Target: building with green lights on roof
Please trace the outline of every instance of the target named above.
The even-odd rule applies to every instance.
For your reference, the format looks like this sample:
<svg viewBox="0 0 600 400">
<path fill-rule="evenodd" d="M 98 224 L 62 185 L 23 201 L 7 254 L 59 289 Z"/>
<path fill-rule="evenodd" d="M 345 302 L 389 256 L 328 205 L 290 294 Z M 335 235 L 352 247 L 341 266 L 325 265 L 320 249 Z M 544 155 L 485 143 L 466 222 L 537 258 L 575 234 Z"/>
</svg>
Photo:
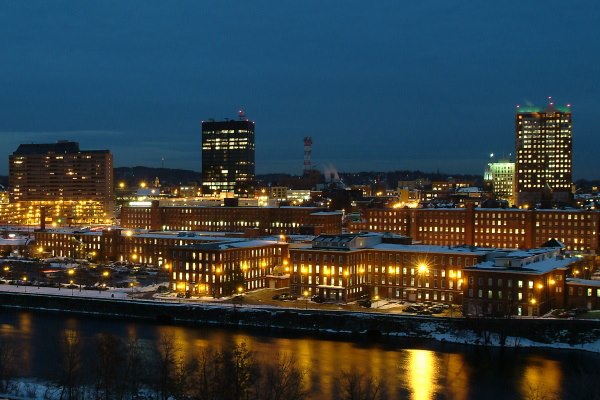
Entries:
<svg viewBox="0 0 600 400">
<path fill-rule="evenodd" d="M 572 198 L 571 190 L 572 186 L 572 122 L 570 106 L 556 106 L 551 101 L 545 108 L 532 106 L 518 106 L 516 117 L 516 143 L 515 176 L 516 188 L 515 192 L 517 205 L 535 207 L 540 205 L 544 206 L 557 203 L 562 204 L 570 203 Z"/>
</svg>

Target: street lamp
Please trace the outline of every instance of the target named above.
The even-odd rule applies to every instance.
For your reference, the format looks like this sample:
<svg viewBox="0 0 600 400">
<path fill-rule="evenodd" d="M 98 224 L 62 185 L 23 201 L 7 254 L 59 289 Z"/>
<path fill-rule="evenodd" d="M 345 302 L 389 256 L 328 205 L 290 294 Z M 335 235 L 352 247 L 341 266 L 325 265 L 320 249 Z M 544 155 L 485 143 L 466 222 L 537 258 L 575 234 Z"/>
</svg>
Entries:
<svg viewBox="0 0 600 400">
<path fill-rule="evenodd" d="M 348 294 L 350 290 L 349 286 L 350 286 L 349 282 L 350 282 L 348 269 L 346 269 L 343 273 L 343 275 L 346 281 L 346 288 L 344 292 L 344 301 L 346 301 L 347 303 Z"/>
<path fill-rule="evenodd" d="M 103 284 L 100 286 L 99 287 L 99 293 L 101 293 L 103 287 L 106 287 L 106 283 L 107 279 L 109 276 L 110 275 L 108 271 L 103 271 L 102 275 L 104 280 Z"/>
<path fill-rule="evenodd" d="M 537 302 L 535 298 L 532 298 L 530 301 L 530 302 L 532 306 L 532 313 L 534 317 L 536 314 L 536 312 L 535 307 Z"/>
<path fill-rule="evenodd" d="M 22 279 L 24 283 L 23 283 L 25 294 L 27 291 L 27 277 L 25 276 L 24 275 Z"/>
<path fill-rule="evenodd" d="M 242 306 L 243 298 L 242 296 L 243 288 L 242 286 L 239 286 L 237 289 L 239 301 L 240 301 L 240 307 Z"/>
<path fill-rule="evenodd" d="M 74 294 L 74 284 L 73 282 L 75 281 L 71 280 L 68 282 L 70 282 L 70 286 L 72 291 L 72 297 Z"/>
<path fill-rule="evenodd" d="M 305 298 L 305 310 L 307 310 L 308 299 L 308 295 L 309 293 L 306 289 L 303 293 Z"/>
<path fill-rule="evenodd" d="M 423 263 L 420 263 L 418 267 L 418 287 L 421 287 L 422 283 L 421 282 L 422 275 L 428 273 L 428 268 L 427 264 Z"/>
<path fill-rule="evenodd" d="M 220 285 L 221 273 L 222 271 L 220 267 L 218 268 L 216 268 L 215 272 L 216 276 L 215 277 L 215 281 L 213 287 L 213 298 L 216 298 L 218 293 L 220 289 Z"/>
</svg>

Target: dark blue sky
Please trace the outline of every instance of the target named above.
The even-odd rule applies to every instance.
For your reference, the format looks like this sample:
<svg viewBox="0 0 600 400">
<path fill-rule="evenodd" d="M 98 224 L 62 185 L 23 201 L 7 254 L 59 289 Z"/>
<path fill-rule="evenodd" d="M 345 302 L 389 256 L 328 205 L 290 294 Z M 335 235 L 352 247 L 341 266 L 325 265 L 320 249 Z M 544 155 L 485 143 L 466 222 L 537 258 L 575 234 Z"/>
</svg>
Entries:
<svg viewBox="0 0 600 400">
<path fill-rule="evenodd" d="M 576 178 L 600 178 L 596 158 L 600 142 L 600 4 L 596 1 L 503 1 L 499 2 L 405 1 L 179 1 L 4 1 L 0 10 L 0 160 L 0 173 L 7 174 L 7 156 L 22 142 L 80 141 L 82 148 L 107 148 L 113 150 L 116 166 L 160 166 L 162 156 L 166 167 L 200 170 L 201 119 L 233 117 L 241 106 L 256 123 L 257 172 L 302 172 L 303 136 L 313 136 L 313 162 L 320 167 L 331 165 L 342 171 L 411 169 L 457 173 L 482 173 L 490 152 L 506 154 L 514 150 L 514 113 L 516 104 L 543 104 L 550 95 L 560 104 L 573 103 L 574 137 L 574 174 Z"/>
</svg>

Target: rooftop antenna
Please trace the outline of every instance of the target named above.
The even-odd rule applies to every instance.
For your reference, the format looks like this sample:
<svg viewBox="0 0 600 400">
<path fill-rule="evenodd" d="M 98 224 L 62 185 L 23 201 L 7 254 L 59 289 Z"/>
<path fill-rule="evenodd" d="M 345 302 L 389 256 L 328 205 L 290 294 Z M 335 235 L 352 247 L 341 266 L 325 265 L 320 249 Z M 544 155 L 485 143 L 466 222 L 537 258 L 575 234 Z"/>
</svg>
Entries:
<svg viewBox="0 0 600 400">
<path fill-rule="evenodd" d="M 238 116 L 240 120 L 244 120 L 246 118 L 246 114 L 244 110 L 242 109 L 241 108 L 238 112 Z"/>
</svg>

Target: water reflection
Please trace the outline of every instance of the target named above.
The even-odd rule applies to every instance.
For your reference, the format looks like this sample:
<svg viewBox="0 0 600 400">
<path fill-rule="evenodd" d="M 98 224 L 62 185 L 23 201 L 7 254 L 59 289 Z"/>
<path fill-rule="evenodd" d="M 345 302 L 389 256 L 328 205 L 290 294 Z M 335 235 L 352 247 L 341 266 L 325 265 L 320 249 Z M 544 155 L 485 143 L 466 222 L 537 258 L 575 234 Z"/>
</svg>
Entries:
<svg viewBox="0 0 600 400">
<path fill-rule="evenodd" d="M 386 387 L 390 399 L 403 398 L 422 400 L 441 398 L 463 400 L 474 398 L 498 399 L 509 398 L 531 398 L 540 393 L 563 397 L 565 383 L 578 379 L 574 372 L 583 366 L 594 371 L 600 356 L 592 354 L 574 357 L 550 351 L 493 353 L 485 349 L 458 347 L 402 348 L 407 342 L 356 343 L 341 340 L 300 337 L 283 337 L 212 328 L 199 328 L 79 318 L 20 312 L 2 312 L 0 316 L 0 341 L 14 343 L 19 350 L 19 360 L 24 376 L 46 378 L 61 356 L 58 339 L 66 333 L 77 331 L 88 354 L 93 356 L 95 337 L 101 332 L 111 333 L 126 341 L 138 338 L 143 347 L 156 347 L 161 338 L 170 338 L 181 356 L 194 357 L 207 348 L 216 350 L 244 342 L 260 362 L 275 362 L 280 355 L 293 355 L 299 367 L 306 372 L 306 383 L 311 399 L 332 399 L 339 390 L 337 379 L 342 371 L 357 371 L 380 380 Z"/>
<path fill-rule="evenodd" d="M 542 358 L 537 356 L 532 356 L 524 368 L 521 386 L 521 393 L 524 398 L 559 398 L 562 384 L 562 377 L 561 366 L 559 362 Z"/>
<path fill-rule="evenodd" d="M 432 351 L 426 350 L 407 350 L 408 355 L 406 369 L 406 374 L 411 392 L 411 399 L 416 400 L 429 400 L 437 390 L 437 384 L 435 380 L 436 376 L 436 361 L 439 362 Z"/>
</svg>

